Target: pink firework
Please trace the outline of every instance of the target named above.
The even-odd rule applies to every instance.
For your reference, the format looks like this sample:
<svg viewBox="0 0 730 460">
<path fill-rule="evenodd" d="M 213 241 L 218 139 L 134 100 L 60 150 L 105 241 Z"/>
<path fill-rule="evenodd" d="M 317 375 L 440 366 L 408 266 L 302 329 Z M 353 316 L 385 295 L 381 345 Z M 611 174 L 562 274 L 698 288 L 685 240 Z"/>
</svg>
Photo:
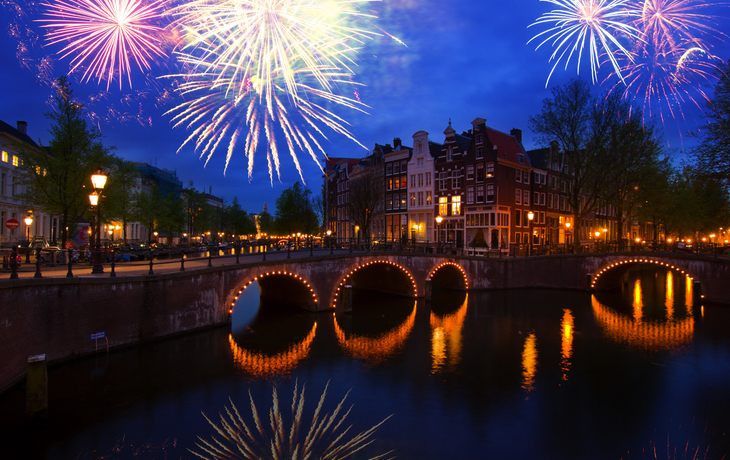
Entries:
<svg viewBox="0 0 730 460">
<path fill-rule="evenodd" d="M 149 3 L 143 3 L 138 0 L 60 0 L 53 3 L 42 3 L 46 9 L 43 27 L 50 29 L 46 37 L 49 45 L 66 44 L 59 52 L 63 58 L 73 56 L 71 63 L 71 71 L 83 70 L 82 81 L 89 81 L 94 77 L 99 84 L 103 79 L 107 80 L 107 90 L 113 78 L 118 77 L 120 90 L 122 86 L 122 78 L 125 74 L 131 88 L 132 61 L 139 69 L 150 70 L 150 61 L 156 57 L 166 55 L 161 46 L 163 29 L 154 24 L 160 17 L 160 0 Z"/>
</svg>

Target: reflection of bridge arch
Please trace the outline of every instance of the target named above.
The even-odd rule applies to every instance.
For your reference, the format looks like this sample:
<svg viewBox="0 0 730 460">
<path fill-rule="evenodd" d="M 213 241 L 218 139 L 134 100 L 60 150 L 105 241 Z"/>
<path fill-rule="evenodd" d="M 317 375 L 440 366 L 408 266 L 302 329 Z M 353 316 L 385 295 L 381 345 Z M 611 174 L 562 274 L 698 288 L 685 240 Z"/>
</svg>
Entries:
<svg viewBox="0 0 730 460">
<path fill-rule="evenodd" d="M 238 345 L 229 333 L 229 344 L 233 353 L 233 361 L 238 368 L 250 374 L 257 376 L 269 376 L 285 374 L 295 368 L 302 359 L 306 358 L 310 350 L 312 341 L 314 339 L 317 326 L 316 321 L 312 328 L 305 338 L 298 343 L 292 345 L 286 350 L 273 356 L 246 350 Z"/>
<path fill-rule="evenodd" d="M 617 268 L 628 268 L 629 265 L 651 264 L 669 269 L 688 276 L 691 281 L 694 277 L 689 275 L 685 270 L 680 267 L 676 266 L 672 263 L 645 257 L 631 257 L 626 259 L 621 260 L 610 263 L 603 266 L 593 275 L 591 282 L 591 288 L 594 289 L 599 286 L 599 282 L 602 276 L 607 274 Z"/>
<path fill-rule="evenodd" d="M 606 335 L 615 342 L 649 350 L 655 350 L 672 349 L 678 346 L 691 342 L 693 338 L 694 328 L 694 319 L 690 317 L 663 322 L 645 321 L 639 316 L 633 318 L 623 315 L 600 303 L 594 295 L 592 299 L 592 305 L 594 316 Z"/>
<path fill-rule="evenodd" d="M 407 268 L 397 263 L 386 260 L 373 260 L 359 265 L 347 272 L 341 280 L 338 285 L 335 292 L 335 296 L 332 301 L 332 308 L 336 308 L 336 303 L 337 295 L 340 294 L 341 289 L 351 281 L 353 276 L 359 271 L 363 269 L 374 265 L 383 264 L 398 268 L 410 281 L 413 293 L 412 297 L 418 297 L 418 292 L 416 282 L 413 276 Z"/>
<path fill-rule="evenodd" d="M 463 280 L 463 286 L 447 282 L 443 284 L 451 284 L 447 287 L 457 289 L 462 288 L 468 291 L 469 287 L 469 282 L 468 277 L 465 271 L 462 266 L 454 262 L 448 261 L 439 264 L 432 269 L 429 274 L 428 278 L 433 280 L 437 273 L 438 272 L 446 267 L 455 267 L 459 272 Z M 450 281 L 456 281 L 455 277 L 451 277 Z"/>
<path fill-rule="evenodd" d="M 461 334 L 466 315 L 468 300 L 468 294 L 463 303 L 456 312 L 444 315 L 438 315 L 432 311 L 430 316 L 432 355 L 432 363 L 431 374 L 436 373 L 443 369 L 448 357 L 452 358 L 450 362 L 452 366 L 457 365 L 460 359 L 462 343 L 462 336 Z"/>
<path fill-rule="evenodd" d="M 295 273 L 282 270 L 275 271 L 262 271 L 251 279 L 244 281 L 243 287 L 238 290 L 238 295 L 235 295 L 230 305 L 229 313 L 232 314 L 235 303 L 241 293 L 255 282 L 258 282 L 261 292 L 261 297 L 267 297 L 288 302 L 297 301 L 301 301 L 298 294 L 303 294 L 311 296 L 311 300 L 316 309 L 318 302 L 317 295 L 312 284 L 306 279 Z M 284 276 L 294 281 L 293 285 L 288 287 L 279 285 L 266 287 L 265 277 Z M 300 292 L 292 292 L 292 287 L 294 291 L 302 291 Z"/>
<path fill-rule="evenodd" d="M 387 332 L 374 337 L 352 335 L 349 339 L 340 327 L 335 317 L 334 326 L 338 342 L 345 353 L 355 358 L 361 359 L 376 364 L 383 361 L 400 349 L 401 349 L 413 328 L 415 323 L 416 313 L 416 305 L 414 304 L 412 312 L 401 325 Z"/>
</svg>

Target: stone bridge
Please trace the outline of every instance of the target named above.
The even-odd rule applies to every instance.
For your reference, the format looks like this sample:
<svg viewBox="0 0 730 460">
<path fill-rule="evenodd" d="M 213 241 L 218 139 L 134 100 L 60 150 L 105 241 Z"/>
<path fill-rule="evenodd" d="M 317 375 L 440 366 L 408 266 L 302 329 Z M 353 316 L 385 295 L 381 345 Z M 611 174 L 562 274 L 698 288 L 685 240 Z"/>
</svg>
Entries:
<svg viewBox="0 0 730 460">
<path fill-rule="evenodd" d="M 248 286 L 257 281 L 262 296 L 285 301 L 313 311 L 333 310 L 345 286 L 377 290 L 415 298 L 428 296 L 431 286 L 473 290 L 527 288 L 549 288 L 579 290 L 602 289 L 620 284 L 631 266 L 645 264 L 664 267 L 692 277 L 694 284 L 693 292 L 710 302 L 730 303 L 730 260 L 688 255 L 641 253 L 605 253 L 514 258 L 495 258 L 397 253 L 361 253 L 306 257 L 243 264 L 232 264 L 165 274 L 108 278 L 56 278 L 0 280 L 0 349 L 5 350 L 0 365 L 0 393 L 23 377 L 29 356 L 44 354 L 49 363 L 95 352 L 100 348 L 129 345 L 195 329 L 228 323 L 238 295 Z M 93 338 L 102 332 L 103 342 Z"/>
</svg>

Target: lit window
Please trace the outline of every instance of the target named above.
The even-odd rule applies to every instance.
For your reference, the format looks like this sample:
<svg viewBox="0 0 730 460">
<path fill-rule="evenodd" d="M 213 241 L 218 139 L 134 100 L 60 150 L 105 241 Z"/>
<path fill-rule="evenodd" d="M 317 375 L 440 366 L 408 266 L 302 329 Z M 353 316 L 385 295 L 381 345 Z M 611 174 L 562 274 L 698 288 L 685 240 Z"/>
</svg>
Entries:
<svg viewBox="0 0 730 460">
<path fill-rule="evenodd" d="M 8 159 L 8 153 L 6 151 L 2 151 L 2 158 L 1 156 L 2 162 L 8 163 L 6 162 L 10 161 Z"/>
<path fill-rule="evenodd" d="M 453 196 L 452 199 L 452 215 L 460 215 L 461 213 L 461 197 L 459 196 Z"/>
<path fill-rule="evenodd" d="M 439 197 L 439 215 L 443 216 L 448 214 L 448 197 Z"/>
</svg>

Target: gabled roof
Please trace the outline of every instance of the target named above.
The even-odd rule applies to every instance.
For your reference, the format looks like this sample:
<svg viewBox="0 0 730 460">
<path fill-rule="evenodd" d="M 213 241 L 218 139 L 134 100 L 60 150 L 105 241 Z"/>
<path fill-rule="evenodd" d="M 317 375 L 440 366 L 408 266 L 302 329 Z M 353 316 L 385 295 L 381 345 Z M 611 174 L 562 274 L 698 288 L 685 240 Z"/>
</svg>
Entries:
<svg viewBox="0 0 730 460">
<path fill-rule="evenodd" d="M 544 148 L 536 149 L 525 152 L 530 160 L 533 167 L 544 170 L 548 169 L 548 162 L 550 158 L 550 154 L 551 148 L 548 147 Z"/>
<path fill-rule="evenodd" d="M 466 153 L 471 143 L 471 137 L 468 137 L 463 135 L 455 134 L 455 139 L 458 147 L 460 151 Z"/>
<path fill-rule="evenodd" d="M 17 129 L 6 123 L 0 120 L 0 131 L 8 134 L 14 137 L 19 140 L 35 147 L 38 147 L 37 143 L 28 135 L 23 133 Z"/>
<path fill-rule="evenodd" d="M 527 166 L 531 166 L 530 159 L 526 154 L 521 144 L 514 136 L 497 130 L 490 127 L 486 128 L 488 138 L 496 151 L 498 159 L 503 159 Z M 520 161 L 519 155 L 522 155 L 524 161 Z"/>
<path fill-rule="evenodd" d="M 435 159 L 439 156 L 443 147 L 443 144 L 436 143 L 429 140 L 428 145 L 429 152 L 431 156 Z"/>
</svg>

